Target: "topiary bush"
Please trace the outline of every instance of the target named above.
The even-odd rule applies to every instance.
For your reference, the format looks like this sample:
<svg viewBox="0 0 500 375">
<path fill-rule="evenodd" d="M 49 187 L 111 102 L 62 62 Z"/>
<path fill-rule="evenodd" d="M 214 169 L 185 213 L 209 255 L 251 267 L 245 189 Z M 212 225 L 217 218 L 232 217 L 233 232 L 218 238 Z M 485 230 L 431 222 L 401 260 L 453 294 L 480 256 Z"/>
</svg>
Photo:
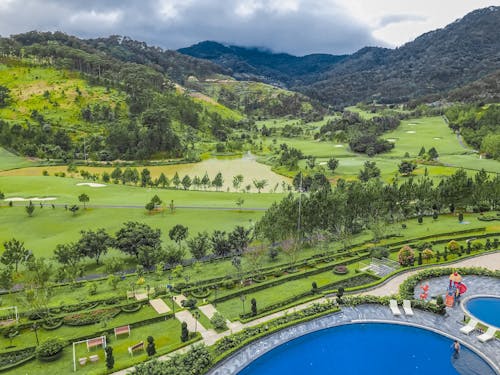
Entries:
<svg viewBox="0 0 500 375">
<path fill-rule="evenodd" d="M 218 312 L 216 312 L 212 317 L 210 320 L 211 323 L 217 331 L 223 331 L 227 330 L 227 327 L 226 320 L 223 315 Z"/>
<path fill-rule="evenodd" d="M 148 336 L 147 339 L 148 345 L 147 343 L 146 351 L 148 355 L 148 356 L 152 356 L 156 354 L 156 349 L 154 339 L 152 336 Z"/>
<path fill-rule="evenodd" d="M 413 249 L 409 246 L 405 244 L 400 250 L 398 254 L 398 260 L 401 266 L 405 267 L 410 266 L 414 264 L 415 258 Z"/>
<path fill-rule="evenodd" d="M 189 339 L 189 333 L 188 329 L 187 324 L 186 322 L 182 322 L 181 327 L 181 342 L 187 342 Z"/>
<path fill-rule="evenodd" d="M 184 307 L 189 309 L 193 309 L 196 307 L 197 301 L 195 298 L 189 298 L 187 299 L 182 301 L 181 304 Z"/>
<path fill-rule="evenodd" d="M 57 338 L 53 338 L 46 341 L 41 344 L 36 350 L 36 354 L 37 358 L 43 361 L 52 361 L 58 359 L 62 354 L 62 352 L 66 344 L 66 342 L 61 339 Z"/>
</svg>

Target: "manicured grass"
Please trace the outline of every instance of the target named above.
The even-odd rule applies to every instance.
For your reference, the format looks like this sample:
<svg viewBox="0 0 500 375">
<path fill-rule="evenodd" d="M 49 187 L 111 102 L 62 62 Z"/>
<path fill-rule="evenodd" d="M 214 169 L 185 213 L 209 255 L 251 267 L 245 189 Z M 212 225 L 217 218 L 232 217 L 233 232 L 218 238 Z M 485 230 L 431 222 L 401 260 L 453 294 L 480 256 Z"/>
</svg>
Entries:
<svg viewBox="0 0 500 375">
<path fill-rule="evenodd" d="M 27 167 L 35 165 L 37 163 L 31 161 L 27 159 L 13 154 L 4 149 L 5 148 L 0 147 L 0 171 L 5 170 L 10 170 L 8 169 Z"/>
<path fill-rule="evenodd" d="M 168 320 L 155 323 L 132 329 L 130 337 L 124 335 L 116 339 L 112 335 L 107 343 L 113 347 L 113 353 L 115 360 L 115 368 L 123 368 L 147 360 L 148 357 L 145 351 L 139 351 L 131 358 L 127 349 L 131 346 L 143 340 L 146 348 L 148 336 L 154 336 L 157 351 L 163 353 L 172 351 L 181 346 L 180 336 L 181 328 L 180 322 L 175 319 L 168 319 Z M 69 346 L 64 349 L 62 357 L 57 361 L 45 363 L 35 359 L 20 367 L 10 371 L 5 372 L 14 374 L 22 372 L 28 374 L 68 374 L 73 372 L 73 365 L 72 346 Z M 101 374 L 106 373 L 104 349 L 93 349 L 88 353 L 85 343 L 76 346 L 76 358 L 87 356 L 95 354 L 99 356 L 99 361 L 93 364 L 89 363 L 82 367 L 77 363 L 77 373 L 82 374 Z M 60 336 L 65 339 L 71 341 L 68 337 Z"/>
<path fill-rule="evenodd" d="M 347 267 L 352 271 L 345 275 L 337 275 L 330 271 L 311 276 L 305 277 L 298 280 L 289 281 L 257 292 L 246 294 L 245 308 L 245 312 L 250 312 L 250 302 L 252 298 L 256 299 L 258 309 L 282 301 L 286 300 L 294 296 L 311 290 L 312 286 L 312 282 L 316 282 L 318 287 L 337 281 L 348 278 L 353 276 L 354 273 L 352 265 Z M 217 309 L 224 316 L 230 320 L 236 320 L 243 311 L 243 304 L 240 298 L 238 297 L 217 304 Z M 244 294 L 244 289 L 241 293 Z"/>
</svg>

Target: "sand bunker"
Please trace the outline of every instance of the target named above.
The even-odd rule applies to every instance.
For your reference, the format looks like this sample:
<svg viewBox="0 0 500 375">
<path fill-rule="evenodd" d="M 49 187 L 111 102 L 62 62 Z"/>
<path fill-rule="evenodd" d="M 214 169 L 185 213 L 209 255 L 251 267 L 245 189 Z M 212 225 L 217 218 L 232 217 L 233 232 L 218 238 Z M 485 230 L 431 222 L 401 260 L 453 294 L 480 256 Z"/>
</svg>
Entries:
<svg viewBox="0 0 500 375">
<path fill-rule="evenodd" d="M 409 126 L 415 126 L 418 124 L 416 123 L 408 123 Z"/>
<path fill-rule="evenodd" d="M 406 131 L 406 133 L 410 134 L 414 134 L 417 132 L 415 131 Z"/>
<path fill-rule="evenodd" d="M 390 142 L 394 143 L 398 140 L 391 138 L 387 139 L 388 142 Z"/>
<path fill-rule="evenodd" d="M 25 198 L 17 197 L 13 197 L 11 198 L 7 198 L 3 200 L 6 201 L 18 202 L 27 201 L 50 201 L 58 199 L 55 197 L 46 197 L 42 198 L 36 197 Z"/>
<path fill-rule="evenodd" d="M 320 162 L 319 165 L 325 165 L 328 163 L 326 162 Z"/>
<path fill-rule="evenodd" d="M 108 186 L 104 184 L 94 183 L 78 183 L 77 186 L 81 186 L 98 187 L 103 187 Z"/>
<path fill-rule="evenodd" d="M 345 146 L 341 144 L 338 144 L 333 147 L 338 148 L 342 148 Z"/>
<path fill-rule="evenodd" d="M 436 140 L 440 140 L 443 138 L 439 137 L 435 137 L 432 139 Z"/>
</svg>

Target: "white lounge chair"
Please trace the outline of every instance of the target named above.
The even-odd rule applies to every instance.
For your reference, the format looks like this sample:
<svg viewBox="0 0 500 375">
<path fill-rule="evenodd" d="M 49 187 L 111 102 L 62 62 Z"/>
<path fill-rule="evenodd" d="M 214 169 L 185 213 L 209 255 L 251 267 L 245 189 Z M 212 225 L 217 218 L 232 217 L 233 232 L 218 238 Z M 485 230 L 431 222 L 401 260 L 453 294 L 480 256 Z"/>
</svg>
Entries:
<svg viewBox="0 0 500 375">
<path fill-rule="evenodd" d="M 494 338 L 496 330 L 495 328 L 491 327 L 489 327 L 486 332 L 476 337 L 480 340 L 478 341 L 480 341 L 484 343 Z"/>
<path fill-rule="evenodd" d="M 390 305 L 389 305 L 392 312 L 394 316 L 398 315 L 401 315 L 401 313 L 397 305 L 397 301 L 395 300 L 390 300 Z"/>
<path fill-rule="evenodd" d="M 404 308 L 405 315 L 412 316 L 414 315 L 414 313 L 411 307 L 411 302 L 408 300 L 403 300 L 403 310 Z"/>
<path fill-rule="evenodd" d="M 474 319 L 470 319 L 468 323 L 464 326 L 460 328 L 460 331 L 463 333 L 468 335 L 469 334 L 475 329 L 478 323 L 478 321 Z"/>
</svg>

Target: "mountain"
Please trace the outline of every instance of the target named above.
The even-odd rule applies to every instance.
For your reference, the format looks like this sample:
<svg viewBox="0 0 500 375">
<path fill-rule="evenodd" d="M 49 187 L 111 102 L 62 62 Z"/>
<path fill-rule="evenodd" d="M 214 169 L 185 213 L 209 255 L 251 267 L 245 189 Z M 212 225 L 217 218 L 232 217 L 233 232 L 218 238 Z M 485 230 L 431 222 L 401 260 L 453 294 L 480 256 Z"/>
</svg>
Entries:
<svg viewBox="0 0 500 375">
<path fill-rule="evenodd" d="M 256 48 L 248 48 L 223 44 L 212 41 L 204 41 L 190 47 L 179 49 L 178 52 L 194 57 L 211 61 L 229 70 L 234 78 L 239 79 L 260 81 L 280 86 L 290 87 L 312 82 L 321 74 L 327 71 L 347 56 L 343 55 L 313 54 L 299 57 L 283 53 L 273 53 L 267 50 Z"/>
<path fill-rule="evenodd" d="M 404 102 L 412 99 L 430 96 L 446 96 L 447 92 L 477 81 L 500 68 L 500 7 L 489 7 L 474 11 L 444 28 L 429 32 L 396 49 L 373 47 L 366 47 L 349 56 L 321 55 L 310 55 L 299 57 L 283 54 L 276 54 L 260 49 L 229 46 L 214 42 L 203 42 L 187 48 L 179 49 L 181 53 L 211 61 L 228 70 L 237 79 L 253 79 L 284 86 L 303 93 L 312 98 L 339 108 L 362 101 L 387 103 Z"/>
</svg>

